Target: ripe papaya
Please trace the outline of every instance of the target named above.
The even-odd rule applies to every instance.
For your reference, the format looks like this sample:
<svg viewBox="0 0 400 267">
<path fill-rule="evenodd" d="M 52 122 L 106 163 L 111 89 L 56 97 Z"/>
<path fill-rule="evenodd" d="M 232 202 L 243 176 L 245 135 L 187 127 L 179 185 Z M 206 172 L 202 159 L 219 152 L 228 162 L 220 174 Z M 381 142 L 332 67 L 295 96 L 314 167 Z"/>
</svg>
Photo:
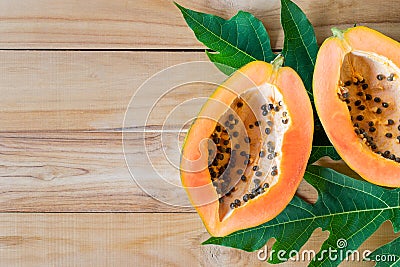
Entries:
<svg viewBox="0 0 400 267">
<path fill-rule="evenodd" d="M 188 133 L 182 150 L 181 169 L 181 180 L 184 188 L 210 234 L 214 236 L 224 236 L 241 229 L 257 226 L 276 217 L 287 205 L 293 197 L 303 176 L 312 147 L 313 125 L 313 113 L 310 101 L 301 79 L 295 71 L 288 67 L 281 67 L 284 59 L 280 55 L 272 64 L 259 61 L 252 62 L 239 69 L 220 86 L 215 91 L 204 105 Z"/>
<path fill-rule="evenodd" d="M 329 38 L 322 44 L 317 57 L 313 80 L 313 87 L 314 99 L 317 111 L 327 135 L 342 158 L 351 168 L 367 181 L 379 185 L 390 187 L 400 187 L 400 110 L 397 106 L 400 102 L 399 92 L 400 84 L 400 44 L 392 39 L 376 31 L 366 27 L 359 26 L 343 31 L 333 29 L 334 36 Z"/>
</svg>

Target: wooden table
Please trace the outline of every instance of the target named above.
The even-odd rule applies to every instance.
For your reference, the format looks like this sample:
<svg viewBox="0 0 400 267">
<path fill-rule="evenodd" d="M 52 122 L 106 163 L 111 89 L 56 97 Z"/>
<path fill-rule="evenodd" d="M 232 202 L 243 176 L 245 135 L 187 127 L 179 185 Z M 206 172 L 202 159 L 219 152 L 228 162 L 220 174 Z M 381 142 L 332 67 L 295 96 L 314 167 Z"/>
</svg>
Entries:
<svg viewBox="0 0 400 267">
<path fill-rule="evenodd" d="M 166 67 L 180 63 L 206 59 L 203 46 L 197 42 L 172 1 L 154 0 L 88 0 L 84 1 L 38 0 L 1 0 L 0 5 L 0 89 L 1 95 L 0 182 L 0 266 L 183 266 L 268 265 L 257 259 L 257 254 L 220 247 L 199 245 L 209 237 L 197 215 L 191 207 L 173 207 L 151 198 L 133 182 L 124 158 L 122 136 L 124 115 L 132 95 L 147 78 Z M 395 0 L 379 1 L 315 1 L 297 0 L 298 5 L 305 11 L 314 25 L 319 42 L 330 35 L 330 28 L 334 26 L 345 28 L 357 23 L 370 26 L 400 41 L 399 2 Z M 279 25 L 279 1 L 181 0 L 180 4 L 193 9 L 228 17 L 240 9 L 252 12 L 263 21 L 269 31 L 274 49 L 281 49 L 283 35 Z M 142 125 L 131 128 L 125 141 L 129 146 L 129 154 L 137 159 L 145 156 L 141 146 L 143 142 Z M 387 222 L 363 245 L 362 249 L 373 249 L 395 237 L 391 225 Z M 150 151 L 159 151 L 162 119 L 155 117 L 145 137 Z M 165 98 L 158 108 L 160 112 L 171 110 L 171 105 L 191 96 L 191 91 L 181 91 Z M 306 249 L 317 249 L 328 235 L 317 230 L 306 245 Z M 138 159 L 136 168 L 142 176 L 150 181 L 155 178 L 148 175 L 148 167 Z M 176 169 L 166 167 L 164 175 L 179 184 L 179 175 Z M 176 139 L 179 128 L 171 127 L 167 135 Z M 372 266 L 365 263 L 345 263 L 341 266 Z M 305 266 L 305 263 L 287 263 L 283 266 Z M 200 93 L 208 95 L 213 88 L 208 88 Z M 153 104 L 142 101 L 144 107 Z M 312 197 L 311 191 L 301 189 Z"/>
</svg>

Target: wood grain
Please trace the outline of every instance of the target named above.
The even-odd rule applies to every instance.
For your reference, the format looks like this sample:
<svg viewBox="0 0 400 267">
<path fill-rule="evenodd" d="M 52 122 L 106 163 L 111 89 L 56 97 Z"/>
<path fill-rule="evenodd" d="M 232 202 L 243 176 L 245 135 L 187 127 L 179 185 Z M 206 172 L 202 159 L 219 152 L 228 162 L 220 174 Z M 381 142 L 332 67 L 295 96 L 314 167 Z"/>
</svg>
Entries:
<svg viewBox="0 0 400 267">
<path fill-rule="evenodd" d="M 186 25 L 178 10 L 171 1 L 155 0 L 117 0 L 113 1 L 103 0 L 73 1 L 51 0 L 29 0 L 23 1 L 3 0 L 0 4 L 0 49 L 29 48 L 55 48 L 59 49 L 70 48 L 82 49 L 90 48 L 149 49 L 172 49 L 203 48 Z M 342 28 L 351 27 L 355 23 L 370 26 L 398 40 L 400 39 L 399 15 L 397 11 L 400 6 L 399 1 L 391 0 L 379 2 L 373 1 L 340 0 L 336 1 L 329 0 L 317 1 L 297 0 L 296 2 L 307 15 L 314 26 L 319 42 L 330 36 L 330 28 L 335 26 Z M 263 22 L 271 36 L 272 46 L 276 48 L 281 48 L 283 35 L 279 22 L 280 18 L 280 0 L 269 1 L 259 0 L 250 1 L 216 0 L 212 1 L 204 0 L 199 1 L 181 0 L 180 4 L 192 9 L 229 18 L 239 10 L 245 10 L 251 12 Z"/>
<path fill-rule="evenodd" d="M 107 130 L 121 129 L 125 113 L 131 98 L 142 84 L 153 75 L 162 70 L 180 63 L 192 62 L 206 59 L 204 53 L 144 52 L 95 52 L 33 51 L 0 51 L 0 95 L 0 119 L 2 126 L 0 131 L 24 131 Z M 215 89 L 215 85 L 202 86 L 189 85 L 176 88 L 163 96 L 162 91 L 171 90 L 170 85 L 177 79 L 183 79 L 188 72 L 183 73 L 173 73 L 152 88 L 151 93 L 142 94 L 138 100 L 141 104 L 133 107 L 133 113 L 145 116 L 156 103 L 148 123 L 154 126 L 162 125 L 166 115 L 184 100 L 197 96 L 207 96 Z M 185 121 L 187 112 L 176 112 L 176 120 Z M 196 114 L 202 104 L 197 102 L 198 108 L 191 108 L 191 114 Z M 196 75 L 196 69 L 193 69 L 193 79 L 198 79 L 202 74 Z M 160 101 L 155 103 L 148 99 L 162 97 Z M 143 126 L 136 123 L 130 123 L 129 127 L 139 127 Z M 215 75 L 222 75 L 214 70 Z M 174 127 L 179 129 L 181 125 Z"/>
<path fill-rule="evenodd" d="M 126 212 L 193 212 L 185 193 L 181 186 L 178 167 L 180 155 L 180 143 L 183 139 L 184 133 L 173 133 L 162 134 L 155 132 L 147 133 L 133 132 L 125 136 L 123 144 L 121 133 L 99 133 L 66 132 L 62 133 L 0 133 L 0 182 L 0 211 L 45 212 L 107 212 L 111 211 Z M 316 197 L 315 189 L 303 182 L 299 190 L 299 194 L 309 201 L 315 201 Z"/>
<path fill-rule="evenodd" d="M 199 245 L 209 237 L 196 214 L 95 214 L 91 213 L 71 214 L 17 214 L 3 213 L 0 217 L 0 256 L 2 266 L 97 266 L 224 266 L 228 265 L 241 266 L 271 266 L 265 262 L 257 259 L 257 252 L 249 253 L 233 249 L 210 245 L 204 246 Z M 360 248 L 360 252 L 366 249 L 372 250 L 375 246 L 384 244 L 395 237 L 390 223 L 386 223 Z M 328 234 L 317 229 L 303 249 L 318 249 Z M 283 266 L 306 266 L 306 262 L 287 262 Z M 341 266 L 358 266 L 360 262 L 345 262 Z M 362 267 L 374 265 L 362 263 Z M 271 240 L 268 244 L 270 248 L 272 244 Z"/>
<path fill-rule="evenodd" d="M 121 133 L 67 133 L 4 133 L 0 135 L 0 174 L 1 184 L 0 211 L 33 211 L 37 212 L 62 211 L 76 212 L 89 211 L 161 212 L 192 211 L 192 208 L 176 207 L 165 204 L 152 198 L 138 187 L 130 174 L 124 158 Z M 126 153 L 133 160 L 130 165 L 136 180 L 142 183 L 154 197 L 165 202 L 176 202 L 180 195 L 183 205 L 189 206 L 184 191 L 180 188 L 179 171 L 170 165 L 160 152 L 161 142 L 160 133 L 146 134 L 146 146 L 153 159 L 155 168 L 164 170 L 160 176 L 145 162 L 138 160 L 146 157 L 143 142 L 143 133 L 135 133 L 125 137 Z M 171 134 L 165 137 L 163 147 L 167 153 L 172 154 L 171 144 L 175 135 Z M 162 178 L 177 185 L 171 186 L 172 190 L 168 191 L 167 185 L 160 182 Z"/>
</svg>

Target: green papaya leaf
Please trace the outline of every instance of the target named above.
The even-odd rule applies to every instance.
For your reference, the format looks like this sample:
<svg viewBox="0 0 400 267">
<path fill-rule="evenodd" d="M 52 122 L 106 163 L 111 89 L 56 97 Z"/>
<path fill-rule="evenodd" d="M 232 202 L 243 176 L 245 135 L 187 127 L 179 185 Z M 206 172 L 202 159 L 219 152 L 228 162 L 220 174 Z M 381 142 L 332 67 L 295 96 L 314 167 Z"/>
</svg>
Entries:
<svg viewBox="0 0 400 267">
<path fill-rule="evenodd" d="M 272 52 L 269 35 L 261 22 L 251 14 L 240 10 L 235 16 L 228 20 L 222 18 L 217 16 L 194 11 L 183 7 L 176 3 L 188 25 L 193 31 L 198 40 L 215 52 L 206 52 L 211 61 L 215 63 L 220 63 L 216 66 L 228 76 L 235 70 L 252 61 L 259 60 L 270 62 L 277 56 Z M 228 68 L 222 68 L 220 64 L 228 66 Z"/>
<path fill-rule="evenodd" d="M 356 180 L 327 168 L 319 166 L 309 165 L 304 176 L 305 180 L 318 190 L 319 197 L 315 204 L 310 204 L 295 196 L 283 212 L 272 220 L 259 226 L 239 231 L 224 237 L 212 237 L 202 244 L 213 244 L 236 248 L 248 251 L 254 251 L 262 248 L 271 237 L 277 239 L 271 249 L 282 254 L 277 253 L 270 255 L 269 262 L 274 263 L 284 262 L 290 251 L 299 251 L 309 238 L 315 229 L 319 227 L 330 232 L 329 238 L 325 241 L 309 266 L 336 266 L 345 259 L 346 252 L 355 250 L 387 220 L 391 220 L 396 232 L 400 231 L 400 205 L 399 201 L 400 189 L 388 190 L 364 181 Z M 339 256 L 334 259 L 329 257 L 328 250 L 336 250 Z"/>
<path fill-rule="evenodd" d="M 319 159 L 325 156 L 329 156 L 331 159 L 336 160 L 340 160 L 341 158 L 339 154 L 338 154 L 333 146 L 313 146 L 312 149 L 311 154 L 309 159 L 308 164 L 311 164 L 315 162 Z"/>
<path fill-rule="evenodd" d="M 400 236 L 392 241 L 382 246 L 377 249 L 371 254 L 370 254 L 368 258 L 376 262 L 376 267 L 391 267 L 400 266 Z"/>
<path fill-rule="evenodd" d="M 300 8 L 290 0 L 281 0 L 281 22 L 284 32 L 284 44 L 282 53 L 285 59 L 285 65 L 293 68 L 299 75 L 302 79 L 312 102 L 313 99 L 312 90 L 312 80 L 315 63 L 318 50 L 318 47 L 314 30 L 312 25 L 309 21 L 306 16 Z"/>
<path fill-rule="evenodd" d="M 322 145 L 320 146 L 330 145 L 330 142 L 325 133 L 319 120 L 313 103 L 312 82 L 314 69 L 318 50 L 318 46 L 314 30 L 312 25 L 303 12 L 296 4 L 289 0 L 281 0 L 281 22 L 284 32 L 284 44 L 282 53 L 285 58 L 285 65 L 294 69 L 302 79 L 313 106 L 315 122 L 314 145 Z"/>
<path fill-rule="evenodd" d="M 314 122 L 315 128 L 314 126 L 313 145 L 316 146 L 330 146 L 332 145 L 324 130 L 320 121 L 318 117 L 316 112 L 314 112 Z"/>
</svg>

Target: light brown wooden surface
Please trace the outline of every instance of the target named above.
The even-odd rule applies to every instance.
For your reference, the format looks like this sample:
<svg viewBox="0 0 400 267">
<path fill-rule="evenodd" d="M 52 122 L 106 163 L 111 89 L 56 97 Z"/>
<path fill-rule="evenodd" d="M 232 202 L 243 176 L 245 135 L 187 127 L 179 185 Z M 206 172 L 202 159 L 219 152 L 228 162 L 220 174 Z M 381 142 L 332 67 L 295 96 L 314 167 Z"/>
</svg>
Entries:
<svg viewBox="0 0 400 267">
<path fill-rule="evenodd" d="M 90 0 L 86 1 L 32 0 L 20 1 L 0 0 L 0 49 L 0 53 L 0 266 L 257 266 L 268 266 L 265 262 L 258 261 L 256 253 L 248 253 L 228 248 L 200 245 L 208 236 L 198 216 L 190 206 L 180 185 L 178 169 L 174 166 L 179 160 L 179 148 L 191 119 L 215 86 L 205 83 L 195 83 L 177 87 L 160 97 L 154 107 L 151 100 L 171 84 L 182 78 L 205 75 L 201 68 L 187 68 L 178 75 L 167 73 L 161 82 L 153 84 L 147 94 L 136 95 L 137 105 L 132 106 L 128 113 L 143 117 L 153 108 L 146 125 L 139 120 L 127 120 L 124 126 L 125 113 L 132 97 L 149 77 L 166 68 L 177 64 L 207 59 L 203 52 L 196 50 L 205 48 L 195 39 L 172 1 L 159 0 L 127 1 Z M 319 42 L 329 35 L 331 26 L 346 27 L 356 23 L 370 26 L 400 40 L 399 2 L 394 0 L 383 2 L 363 1 L 314 1 L 298 0 L 298 4 L 307 14 L 315 27 Z M 279 1 L 226 1 L 222 0 L 202 1 L 181 0 L 180 5 L 228 18 L 241 9 L 250 11 L 262 20 L 269 31 L 274 49 L 281 48 L 283 35 L 279 25 Z M 396 237 L 388 222 L 360 248 L 371 250 Z M 317 249 L 328 234 L 317 230 L 304 249 Z M 315 190 L 304 182 L 297 193 L 311 201 L 316 199 Z M 319 163 L 350 172 L 343 164 L 335 164 L 325 159 Z M 196 97 L 200 100 L 181 109 L 175 109 L 180 103 Z M 341 266 L 372 266 L 365 263 L 345 263 Z M 281 266 L 306 266 L 306 264 L 289 262 Z M 219 72 L 215 71 L 214 81 L 221 79 Z M 183 206 L 173 206 L 166 203 L 183 204 Z M 172 120 L 164 121 L 172 113 Z M 68 52 L 61 49 L 77 49 Z"/>
<path fill-rule="evenodd" d="M 131 98 L 141 85 L 154 74 L 170 66 L 191 61 L 206 60 L 204 53 L 196 52 L 115 52 L 96 51 L 92 52 L 64 51 L 0 51 L 0 88 L 1 92 L 0 105 L 0 119 L 2 126 L 0 131 L 22 131 L 99 130 L 116 130 L 121 129 L 125 112 Z M 206 91 L 201 88 L 178 88 L 165 96 L 157 109 L 159 115 L 151 118 L 150 123 L 154 126 L 161 126 L 163 119 L 163 115 L 168 112 L 183 99 L 190 99 L 194 94 L 208 96 L 214 87 L 209 86 Z M 145 100 L 150 95 L 144 95 L 140 100 L 141 104 L 134 112 L 145 112 L 154 104 Z M 164 84 L 159 84 L 152 96 L 159 93 L 163 88 Z M 144 125 L 130 125 L 140 127 Z"/>
<path fill-rule="evenodd" d="M 0 48 L 98 48 L 161 49 L 204 48 L 195 39 L 191 31 L 187 28 L 183 19 L 172 1 L 162 0 L 98 0 L 76 1 L 48 0 L 26 0 L 22 1 L 2 0 L 0 4 Z M 330 0 L 315 1 L 299 0 L 295 2 L 304 10 L 315 27 L 319 43 L 330 35 L 330 28 L 335 26 L 343 28 L 352 26 L 356 23 L 369 26 L 381 31 L 396 39 L 400 39 L 400 25 L 398 11 L 400 4 L 397 0 L 380 1 Z M 267 1 L 261 0 L 245 1 L 223 0 L 203 0 L 197 1 L 183 0 L 177 2 L 186 7 L 200 11 L 219 15 L 227 19 L 236 13 L 240 9 L 252 12 L 264 23 L 271 37 L 273 48 L 281 48 L 283 34 L 279 25 L 280 15 L 280 0 Z"/>
<path fill-rule="evenodd" d="M 78 212 L 89 211 L 161 212 L 194 211 L 190 208 L 174 207 L 155 200 L 142 191 L 136 184 L 129 172 L 125 162 L 122 148 L 121 133 L 2 133 L 0 139 L 2 145 L 0 155 L 1 164 L 0 169 L 1 185 L 0 211 L 32 211 L 36 212 L 61 211 Z M 137 180 L 151 182 L 155 185 L 155 196 L 165 201 L 172 200 L 178 195 L 185 199 L 185 194 L 180 187 L 173 187 L 173 191 L 166 191 L 159 183 L 160 176 L 153 172 L 149 172 L 150 167 L 138 160 L 131 163 Z M 180 183 L 178 170 L 168 165 L 166 160 L 160 154 L 152 153 L 157 168 L 163 169 L 165 178 L 170 179 L 176 184 Z M 125 139 L 131 149 L 127 152 L 132 156 L 139 159 L 146 156 L 140 145 L 144 134 L 136 133 Z M 147 134 L 149 146 L 160 147 L 160 135 L 157 133 Z M 166 145 L 175 135 L 170 133 L 165 141 Z"/>
</svg>

